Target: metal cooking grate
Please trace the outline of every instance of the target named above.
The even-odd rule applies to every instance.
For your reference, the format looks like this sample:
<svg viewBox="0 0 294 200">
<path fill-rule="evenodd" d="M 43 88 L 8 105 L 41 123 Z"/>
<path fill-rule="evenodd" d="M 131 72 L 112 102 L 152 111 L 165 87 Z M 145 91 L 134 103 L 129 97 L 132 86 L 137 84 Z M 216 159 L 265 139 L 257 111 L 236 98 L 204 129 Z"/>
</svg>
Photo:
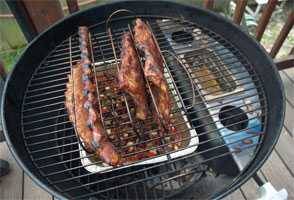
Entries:
<svg viewBox="0 0 294 200">
<path fill-rule="evenodd" d="M 67 39 L 54 50 L 41 64 L 35 71 L 25 94 L 22 111 L 22 124 L 24 140 L 28 151 L 35 166 L 55 189 L 69 198 L 84 198 L 96 196 L 107 199 L 114 198 L 123 199 L 134 198 L 138 199 L 167 197 L 186 188 L 196 182 L 201 182 L 202 178 L 208 174 L 228 174 L 232 177 L 238 176 L 250 162 L 262 140 L 266 119 L 266 101 L 261 83 L 258 76 L 244 56 L 227 41 L 220 36 L 195 24 L 178 19 L 143 16 L 140 17 L 149 22 L 165 60 L 165 76 L 168 81 L 171 95 L 174 101 L 173 111 L 177 130 L 185 135 L 185 140 L 190 141 L 197 138 L 197 142 L 193 144 L 186 144 L 177 150 L 166 150 L 169 144 L 164 138 L 159 138 L 162 143 L 158 146 L 151 145 L 151 149 L 165 149 L 156 156 L 168 155 L 164 161 L 152 162 L 141 164 L 142 160 L 131 166 L 115 168 L 105 166 L 91 154 L 87 154 L 80 145 L 66 111 L 64 104 L 64 94 L 71 68 L 80 58 L 79 41 L 76 34 Z M 143 138 L 139 142 L 137 138 L 145 132 L 156 130 L 151 118 L 142 126 L 132 118 L 132 103 L 129 98 L 114 90 L 115 86 L 109 83 L 115 83 L 116 64 L 120 51 L 120 37 L 128 29 L 135 17 L 115 18 L 111 24 L 111 37 L 105 29 L 105 22 L 91 27 L 91 41 L 99 94 L 105 95 L 106 90 L 110 90 L 111 104 L 105 103 L 105 122 L 113 122 L 113 103 L 120 99 L 124 105 L 117 123 L 106 125 L 108 132 L 112 133 L 118 128 L 123 130 L 115 143 L 120 149 L 135 147 L 140 143 L 146 143 Z M 194 150 L 175 158 L 172 157 L 172 152 L 179 152 L 186 149 Z M 136 155 L 136 149 L 124 156 Z M 127 142 L 129 138 L 135 138 L 132 144 Z M 227 165 L 227 172 L 222 165 L 225 161 Z M 195 130 L 195 134 L 189 134 L 190 130 Z M 107 73 L 107 80 L 101 81 Z M 153 160 L 155 156 L 144 161 Z M 124 133 L 130 133 L 124 138 Z M 134 131 L 139 132 L 139 136 Z M 67 187 L 70 182 L 71 186 Z"/>
</svg>

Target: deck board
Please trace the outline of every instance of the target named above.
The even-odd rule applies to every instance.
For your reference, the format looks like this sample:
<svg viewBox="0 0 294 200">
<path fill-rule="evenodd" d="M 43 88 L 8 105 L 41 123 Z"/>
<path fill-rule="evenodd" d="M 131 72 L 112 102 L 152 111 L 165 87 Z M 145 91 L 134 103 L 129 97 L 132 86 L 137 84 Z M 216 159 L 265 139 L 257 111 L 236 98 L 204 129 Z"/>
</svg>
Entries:
<svg viewBox="0 0 294 200">
<path fill-rule="evenodd" d="M 25 174 L 24 177 L 24 200 L 52 200 L 52 196 L 44 190 L 38 186 Z"/>
<path fill-rule="evenodd" d="M 291 175 L 294 177 L 294 153 L 293 149 L 294 145 L 294 140 L 284 128 L 275 149 L 276 151 L 276 152 L 283 162 L 288 169 Z"/>
<path fill-rule="evenodd" d="M 233 192 L 233 193 L 228 196 L 223 199 L 225 200 L 245 200 L 244 196 L 242 194 L 241 190 L 239 189 Z"/>
<path fill-rule="evenodd" d="M 286 101 L 286 105 L 285 118 L 284 124 L 287 130 L 289 130 L 290 135 L 294 136 L 293 135 L 294 131 L 294 107 L 291 106 L 288 101 Z"/>
<path fill-rule="evenodd" d="M 294 85 L 294 81 L 293 83 L 294 78 L 294 76 L 292 80 L 292 77 L 287 72 L 281 71 L 280 74 L 281 77 L 283 82 L 286 96 L 289 101 L 293 106 L 294 104 L 294 89 L 293 91 Z"/>
<path fill-rule="evenodd" d="M 290 135 L 293 137 L 294 129 L 294 69 L 290 68 L 291 69 L 284 70 L 280 72 L 283 81 L 286 97 L 286 108 L 285 123 L 285 127 Z"/>
<path fill-rule="evenodd" d="M 290 173 L 284 164 L 278 156 L 274 150 L 271 155 L 264 165 L 261 170 L 266 177 L 272 184 L 277 190 L 284 188 L 288 191 L 289 196 L 289 200 L 294 198 L 294 178 Z"/>
<path fill-rule="evenodd" d="M 256 199 L 257 197 L 256 191 L 257 191 L 258 186 L 254 180 L 253 179 L 249 179 L 243 186 L 242 184 L 241 190 L 242 192 L 245 196 L 247 200 L 249 200 Z"/>
<path fill-rule="evenodd" d="M 3 200 L 15 200 L 22 199 L 23 197 L 23 172 L 16 162 L 12 155 L 10 153 L 6 144 L 6 143 L 2 142 L 1 144 L 0 142 L 0 159 L 3 159 L 9 162 L 10 166 L 10 171 L 9 175 L 2 177 L 0 177 L 0 199 Z"/>
<path fill-rule="evenodd" d="M 294 68 L 289 68 L 280 72 L 285 73 L 285 74 L 294 84 Z"/>
</svg>

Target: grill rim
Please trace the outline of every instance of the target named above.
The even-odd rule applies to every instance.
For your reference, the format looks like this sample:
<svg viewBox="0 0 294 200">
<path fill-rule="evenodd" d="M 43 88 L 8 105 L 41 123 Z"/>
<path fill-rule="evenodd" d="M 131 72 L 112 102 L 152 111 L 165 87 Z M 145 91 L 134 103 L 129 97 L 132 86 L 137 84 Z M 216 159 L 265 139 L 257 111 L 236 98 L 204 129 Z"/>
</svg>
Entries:
<svg viewBox="0 0 294 200">
<path fill-rule="evenodd" d="M 38 185 L 59 199 L 65 199 L 66 197 L 56 190 L 53 189 L 45 178 L 41 176 L 40 172 L 34 169 L 34 164 L 31 159 L 23 158 L 25 157 L 29 157 L 29 155 L 19 156 L 24 154 L 19 150 L 11 139 L 18 130 L 13 127 L 8 127 L 6 124 L 13 123 L 11 115 L 11 109 L 16 109 L 11 105 L 9 105 L 9 98 L 11 95 L 8 89 L 15 86 L 15 76 L 18 76 L 25 69 L 22 63 L 26 63 L 25 59 L 34 53 L 34 49 L 40 49 L 40 40 L 48 40 L 49 36 L 53 37 L 54 33 L 61 32 L 62 37 L 67 37 L 73 33 L 71 32 L 65 32 L 64 27 L 76 20 L 79 21 L 85 17 L 91 12 L 96 11 L 100 11 L 104 14 L 111 11 L 111 9 L 118 9 L 127 5 L 134 8 L 138 7 L 140 8 L 138 14 L 144 14 L 145 10 L 141 13 L 142 3 L 145 3 L 149 8 L 159 4 L 161 8 L 174 9 L 181 15 L 184 11 L 191 13 L 190 11 L 197 12 L 197 11 L 207 17 L 208 21 L 217 20 L 212 23 L 221 23 L 224 25 L 230 27 L 229 32 L 233 33 L 237 32 L 239 39 L 242 38 L 242 44 L 248 42 L 248 45 L 255 48 L 255 52 L 262 57 L 261 67 L 268 67 L 272 70 L 275 80 L 276 92 L 280 92 L 280 98 L 275 98 L 279 106 L 276 114 L 277 119 L 279 119 L 278 123 L 271 118 L 272 120 L 267 123 L 268 125 L 274 121 L 275 125 L 274 138 L 270 138 L 266 133 L 263 146 L 259 151 L 246 169 L 227 187 L 214 195 L 214 198 L 220 199 L 231 193 L 242 185 L 259 169 L 260 169 L 271 153 L 281 133 L 285 112 L 285 94 L 281 78 L 273 61 L 262 46 L 238 26 L 224 17 L 211 11 L 199 7 L 168 1 L 147 1 L 142 0 L 138 1 L 133 1 L 111 2 L 95 6 L 95 7 L 87 9 L 66 17 L 60 21 L 52 25 L 45 31 L 35 38 L 27 47 L 16 63 L 8 77 L 7 77 L 2 96 L 1 109 L 2 125 L 7 144 L 15 159 L 29 177 Z M 55 48 L 55 41 L 46 49 L 47 53 L 43 60 L 49 55 L 47 54 Z M 195 21 L 196 18 L 192 16 L 186 16 L 185 20 L 190 21 Z M 273 113 L 273 108 L 268 105 L 268 113 Z M 269 92 L 265 90 L 265 95 L 268 100 L 270 98 Z M 38 66 L 30 67 L 34 71 L 43 62 L 39 62 Z M 266 72 L 261 80 L 264 86 L 266 83 L 262 80 L 266 79 Z M 239 47 L 234 38 L 233 45 Z M 27 78 L 31 79 L 33 72 Z M 86 23 L 92 22 L 86 19 L 85 19 Z M 236 48 L 242 52 L 243 48 Z M 15 130 L 8 131 L 8 128 Z M 24 95 L 22 94 L 18 96 L 24 97 Z M 268 131 L 268 126 L 264 128 Z M 103 18 L 98 21 L 104 21 Z M 243 55 L 247 58 L 246 53 Z M 216 33 L 220 33 L 219 29 Z M 63 40 L 60 36 L 59 40 Z M 26 148 L 24 144 L 22 148 Z M 267 142 L 265 143 L 266 138 L 267 138 Z M 154 12 L 158 12 L 159 9 Z"/>
</svg>

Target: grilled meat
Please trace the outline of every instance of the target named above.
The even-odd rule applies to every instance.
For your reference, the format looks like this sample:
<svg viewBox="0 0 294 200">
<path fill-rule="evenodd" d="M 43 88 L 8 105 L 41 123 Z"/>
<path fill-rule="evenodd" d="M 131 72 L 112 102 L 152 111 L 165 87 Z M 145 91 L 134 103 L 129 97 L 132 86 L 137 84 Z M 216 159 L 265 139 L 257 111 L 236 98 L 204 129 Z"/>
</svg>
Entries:
<svg viewBox="0 0 294 200">
<path fill-rule="evenodd" d="M 122 40 L 121 61 L 120 68 L 118 74 L 119 87 L 131 96 L 135 104 L 136 108 L 136 117 L 141 120 L 145 120 L 147 116 L 148 112 L 148 107 L 147 103 L 145 83 L 142 70 L 140 67 L 140 63 L 130 33 L 126 33 L 122 36 Z"/>
<path fill-rule="evenodd" d="M 134 29 L 134 36 L 136 44 L 138 48 L 145 57 L 144 72 L 145 77 L 150 81 L 151 90 L 154 96 L 156 105 L 158 109 L 159 119 L 158 120 L 162 119 L 163 125 L 165 128 L 169 128 L 170 120 L 171 100 L 168 91 L 168 87 L 165 79 L 163 73 L 164 68 L 163 67 L 163 61 L 161 55 L 157 46 L 153 39 L 151 31 L 148 27 L 141 19 L 137 19 Z"/>
<path fill-rule="evenodd" d="M 158 68 L 163 74 L 163 62 L 160 51 L 159 50 L 153 38 L 152 33 L 147 24 L 140 19 L 138 17 L 135 22 L 134 33 L 134 37 L 136 45 L 141 52 L 145 54 L 146 54 L 147 51 L 153 57 L 155 61 L 157 66 L 155 67 Z"/>
<path fill-rule="evenodd" d="M 73 68 L 72 75 L 69 75 L 69 81 L 67 84 L 67 89 L 65 94 L 66 98 L 66 105 L 69 115 L 70 120 L 74 123 L 78 134 L 81 140 L 83 141 L 86 151 L 90 153 L 95 153 L 105 162 L 112 165 L 116 165 L 119 161 L 119 157 L 111 143 L 107 141 L 104 130 L 101 123 L 99 114 L 97 112 L 97 104 L 94 99 L 90 101 L 87 95 L 86 97 L 83 92 L 84 88 L 83 77 L 83 72 L 82 68 L 80 64 L 79 64 Z M 89 91 L 93 91 L 93 88 Z"/>
<path fill-rule="evenodd" d="M 134 36 L 136 45 L 142 55 L 144 55 L 145 60 L 144 67 L 144 74 L 147 79 L 150 83 L 151 91 L 154 96 L 154 100 L 157 108 L 153 107 L 152 113 L 159 126 L 161 136 L 164 136 L 164 132 L 168 131 L 168 132 L 172 134 L 172 141 L 181 141 L 181 136 L 177 132 L 171 121 L 171 116 L 170 118 L 171 110 L 171 106 L 172 102 L 170 97 L 167 83 L 164 76 L 164 72 L 163 61 L 159 48 L 154 39 L 151 31 L 147 24 L 140 19 L 136 19 L 135 23 L 134 32 Z M 178 142 L 173 144 L 174 148 L 178 148 L 181 144 Z"/>
<path fill-rule="evenodd" d="M 80 42 L 81 58 L 80 63 L 73 68 L 73 73 L 69 78 L 69 82 L 67 86 L 66 97 L 66 106 L 70 115 L 70 119 L 75 125 L 79 136 L 84 143 L 86 149 L 90 152 L 95 152 L 99 156 L 101 160 L 111 165 L 117 165 L 120 161 L 120 157 L 111 142 L 109 142 L 107 138 L 106 133 L 103 127 L 98 110 L 97 96 L 93 79 L 94 75 L 92 70 L 90 66 L 91 65 L 89 47 L 89 42 L 88 31 L 87 27 L 80 27 L 79 30 Z"/>
<path fill-rule="evenodd" d="M 70 121 L 73 122 L 80 137 L 84 144 L 86 151 L 90 153 L 94 153 L 94 149 L 91 144 L 92 139 L 93 141 L 93 136 L 91 131 L 87 126 L 88 113 L 87 112 L 83 107 L 84 96 L 82 94 L 83 86 L 83 82 L 78 80 L 81 80 L 82 75 L 82 71 L 79 65 L 74 67 L 71 75 L 69 75 L 69 80 L 67 84 L 67 89 L 65 93 L 66 100 L 65 103 L 69 116 Z M 75 82 L 72 80 L 75 79 Z M 80 114 L 75 114 L 78 113 Z"/>
</svg>

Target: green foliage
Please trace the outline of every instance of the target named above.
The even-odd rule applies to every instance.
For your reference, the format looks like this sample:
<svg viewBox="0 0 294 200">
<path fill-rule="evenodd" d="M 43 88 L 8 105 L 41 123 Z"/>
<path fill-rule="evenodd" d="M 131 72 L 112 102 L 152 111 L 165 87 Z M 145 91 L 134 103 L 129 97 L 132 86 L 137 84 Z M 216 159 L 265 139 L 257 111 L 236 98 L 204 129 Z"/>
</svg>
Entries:
<svg viewBox="0 0 294 200">
<path fill-rule="evenodd" d="M 229 11 L 229 7 L 230 3 L 231 0 L 216 0 L 218 1 L 214 1 L 214 8 L 213 10 L 217 12 L 221 12 L 225 14 L 226 15 L 227 15 Z M 193 5 L 202 6 L 204 0 L 172 0 L 179 3 L 181 3 Z"/>
<path fill-rule="evenodd" d="M 24 46 L 26 43 L 26 41 L 18 25 L 15 20 L 16 19 L 0 19 L 0 51 L 3 51 L 11 49 L 17 49 L 20 47 Z"/>
<path fill-rule="evenodd" d="M 0 60 L 3 61 L 6 71 L 9 72 L 12 68 L 16 61 L 19 57 L 23 51 L 24 49 L 24 47 L 11 51 L 1 52 L 0 53 Z"/>
</svg>

